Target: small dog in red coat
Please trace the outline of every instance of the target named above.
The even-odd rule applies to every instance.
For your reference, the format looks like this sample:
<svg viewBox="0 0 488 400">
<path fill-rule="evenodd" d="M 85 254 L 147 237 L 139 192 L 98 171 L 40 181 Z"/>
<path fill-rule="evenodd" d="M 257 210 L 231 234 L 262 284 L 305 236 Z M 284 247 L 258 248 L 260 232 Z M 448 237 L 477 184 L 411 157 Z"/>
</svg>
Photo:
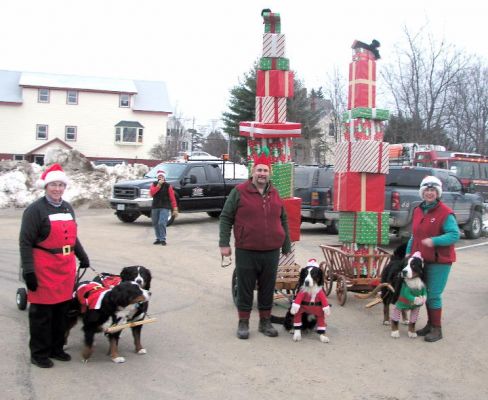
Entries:
<svg viewBox="0 0 488 400">
<path fill-rule="evenodd" d="M 293 341 L 301 341 L 301 331 L 304 329 L 310 329 L 315 326 L 321 342 L 328 343 L 329 339 L 326 335 L 326 327 L 327 329 L 326 319 L 330 314 L 330 308 L 323 286 L 324 282 L 323 271 L 319 266 L 316 259 L 309 259 L 306 266 L 301 269 L 299 281 L 297 286 L 298 290 L 289 312 L 294 315 L 293 326 L 294 330 Z"/>
</svg>

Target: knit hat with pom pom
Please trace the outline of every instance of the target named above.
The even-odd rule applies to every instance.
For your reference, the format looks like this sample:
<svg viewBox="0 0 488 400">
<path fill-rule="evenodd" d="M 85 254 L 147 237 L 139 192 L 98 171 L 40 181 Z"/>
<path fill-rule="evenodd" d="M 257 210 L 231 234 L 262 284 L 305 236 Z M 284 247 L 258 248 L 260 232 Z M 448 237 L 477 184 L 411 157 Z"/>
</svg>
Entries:
<svg viewBox="0 0 488 400">
<path fill-rule="evenodd" d="M 437 177 L 433 176 L 426 176 L 422 181 L 420 186 L 419 193 L 420 196 L 423 200 L 423 194 L 426 188 L 435 188 L 437 192 L 437 198 L 440 198 L 442 195 L 442 184 L 440 180 Z"/>
</svg>

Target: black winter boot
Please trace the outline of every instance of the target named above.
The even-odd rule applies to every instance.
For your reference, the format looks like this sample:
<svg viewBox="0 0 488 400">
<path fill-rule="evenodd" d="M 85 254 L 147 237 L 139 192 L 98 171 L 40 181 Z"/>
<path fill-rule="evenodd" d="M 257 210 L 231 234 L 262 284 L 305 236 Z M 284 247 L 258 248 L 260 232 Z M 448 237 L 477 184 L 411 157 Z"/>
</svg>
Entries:
<svg viewBox="0 0 488 400">
<path fill-rule="evenodd" d="M 248 339 L 249 335 L 249 320 L 247 319 L 239 319 L 237 333 L 237 337 L 240 339 Z"/>
<path fill-rule="evenodd" d="M 265 335 L 270 337 L 274 337 L 278 336 L 278 331 L 272 326 L 270 318 L 260 318 L 258 330 Z"/>
<path fill-rule="evenodd" d="M 432 327 L 431 331 L 425 336 L 424 340 L 428 342 L 435 342 L 441 339 L 442 339 L 442 332 L 441 327 Z"/>
<path fill-rule="evenodd" d="M 427 322 L 427 323 L 424 328 L 417 330 L 416 332 L 418 336 L 425 336 L 431 332 L 432 328 L 432 327 L 430 323 L 431 322 Z"/>
</svg>

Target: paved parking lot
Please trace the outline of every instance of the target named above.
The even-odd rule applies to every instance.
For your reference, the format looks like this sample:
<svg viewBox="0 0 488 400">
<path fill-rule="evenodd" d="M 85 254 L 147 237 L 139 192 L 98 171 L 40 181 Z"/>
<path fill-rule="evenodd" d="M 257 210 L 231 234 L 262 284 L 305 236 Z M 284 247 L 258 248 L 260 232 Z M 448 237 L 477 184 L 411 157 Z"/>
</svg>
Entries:
<svg viewBox="0 0 488 400">
<path fill-rule="evenodd" d="M 279 338 L 268 338 L 257 332 L 257 312 L 252 313 L 250 340 L 244 341 L 235 338 L 237 318 L 231 298 L 230 283 L 233 267 L 221 269 L 218 248 L 218 223 L 204 214 L 184 214 L 169 228 L 168 246 L 154 246 L 152 230 L 149 219 L 142 218 L 133 224 L 122 224 L 107 210 L 78 210 L 80 237 L 97 271 L 117 273 L 123 266 L 141 264 L 151 268 L 154 276 L 150 309 L 158 321 L 143 328 L 143 342 L 149 353 L 143 356 L 134 355 L 129 331 L 123 333 L 120 348 L 127 360 L 126 364 L 113 364 L 106 354 L 107 342 L 99 334 L 93 358 L 85 366 L 80 362 L 81 337 L 79 324 L 74 330 L 67 349 L 73 356 L 73 361 L 62 364 L 58 361 L 53 369 L 43 370 L 30 365 L 27 346 L 28 335 L 27 314 L 15 307 L 15 292 L 18 287 L 18 234 L 22 210 L 0 210 L 1 290 L 0 334 L 2 339 L 3 358 L 0 368 L 2 399 L 77 399 L 96 398 L 111 399 L 130 398 L 153 399 L 279 399 L 296 397 L 314 399 L 478 399 L 488 396 L 488 387 L 485 376 L 488 365 L 486 334 L 488 327 L 487 299 L 488 293 L 487 240 L 461 241 L 458 246 L 475 246 L 460 250 L 445 293 L 444 340 L 431 344 L 407 338 L 405 334 L 398 340 L 389 338 L 389 329 L 381 324 L 382 308 L 364 309 L 365 302 L 350 295 L 345 307 L 338 306 L 334 292 L 329 299 L 333 306 L 329 324 L 330 344 L 321 344 L 315 334 L 307 335 L 301 343 L 292 343 L 291 336 L 280 330 Z M 298 263 L 302 264 L 310 257 L 322 258 L 318 244 L 337 242 L 337 235 L 328 235 L 320 225 L 303 224 L 302 239 L 297 246 Z M 275 306 L 275 314 L 285 314 L 285 303 Z M 419 325 L 426 321 L 423 312 Z"/>
</svg>

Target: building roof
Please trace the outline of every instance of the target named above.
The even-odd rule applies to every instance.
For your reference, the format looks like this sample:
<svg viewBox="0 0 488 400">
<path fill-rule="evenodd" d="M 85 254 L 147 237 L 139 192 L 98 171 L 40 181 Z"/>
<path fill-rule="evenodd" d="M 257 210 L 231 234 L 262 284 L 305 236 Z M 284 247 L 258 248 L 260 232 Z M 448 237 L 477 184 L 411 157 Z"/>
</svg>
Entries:
<svg viewBox="0 0 488 400">
<path fill-rule="evenodd" d="M 126 93 L 134 95 L 133 108 L 134 111 L 161 112 L 171 113 L 172 109 L 170 104 L 165 82 L 159 81 L 139 81 L 127 79 L 120 79 L 67 75 L 0 70 L 0 102 L 19 103 L 23 103 L 22 94 L 22 87 L 40 87 L 56 89 L 68 89 L 104 92 Z"/>
<path fill-rule="evenodd" d="M 131 127 L 144 128 L 144 126 L 137 121 L 120 121 L 114 126 L 117 127 Z"/>
<path fill-rule="evenodd" d="M 0 102 L 17 103 L 22 103 L 22 90 L 19 84 L 19 80 L 22 72 L 14 71 L 10 71 L 0 70 Z"/>
</svg>

